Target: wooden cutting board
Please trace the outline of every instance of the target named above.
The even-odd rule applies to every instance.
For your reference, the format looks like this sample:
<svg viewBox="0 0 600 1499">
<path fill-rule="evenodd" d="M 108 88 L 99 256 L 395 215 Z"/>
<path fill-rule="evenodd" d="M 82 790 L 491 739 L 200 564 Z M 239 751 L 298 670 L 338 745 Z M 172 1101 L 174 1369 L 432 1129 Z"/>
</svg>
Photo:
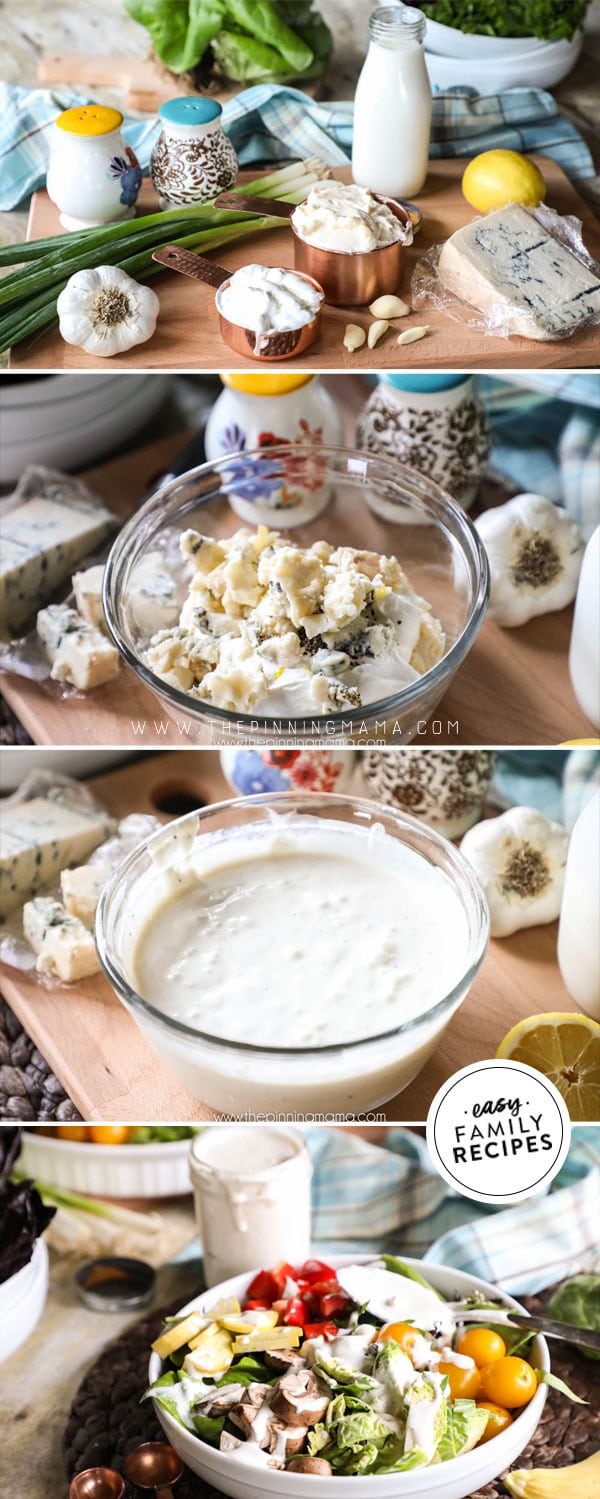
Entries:
<svg viewBox="0 0 600 1499">
<path fill-rule="evenodd" d="M 89 55 L 59 52 L 45 55 L 37 66 L 37 80 L 44 84 L 65 84 L 88 85 L 93 89 L 123 89 L 125 94 L 124 104 L 128 108 L 139 112 L 156 113 L 162 104 L 184 94 L 201 94 L 225 103 L 247 87 L 246 83 L 227 80 L 216 72 L 201 89 L 194 86 L 188 74 L 180 75 L 173 74 L 153 55 L 146 57 Z M 312 97 L 319 97 L 323 84 L 323 75 L 317 79 L 299 81 L 298 86 Z"/>
<path fill-rule="evenodd" d="M 430 334 L 412 345 L 399 347 L 391 332 L 371 352 L 366 346 L 352 356 L 343 347 L 344 329 L 349 320 L 370 326 L 368 310 L 326 307 L 320 339 L 299 361 L 307 369 L 379 370 L 389 368 L 424 369 L 574 368 L 598 364 L 598 328 L 586 329 L 569 339 L 552 342 L 535 342 L 519 338 L 491 337 L 453 320 L 437 308 L 422 309 L 407 326 L 428 323 Z M 173 272 L 165 272 L 152 283 L 160 295 L 161 307 L 156 333 L 150 341 L 110 361 L 111 371 L 127 368 L 197 370 L 237 367 L 255 368 L 257 362 L 234 355 L 220 337 L 212 289 Z M 423 213 L 423 226 L 408 254 L 408 268 L 402 290 L 408 295 L 412 270 L 425 251 L 471 220 L 473 212 L 461 194 L 462 159 L 433 161 L 425 189 L 418 200 Z M 106 369 L 106 362 L 64 343 L 56 329 L 18 346 L 12 356 L 11 369 L 20 370 Z M 574 214 L 583 221 L 585 242 L 590 253 L 600 258 L 600 225 L 559 166 L 548 158 L 536 157 L 548 186 L 547 203 L 562 214 Z M 289 267 L 293 264 L 292 231 L 286 226 L 236 242 L 213 255 L 233 271 L 252 260 Z M 43 191 L 32 198 L 28 232 L 29 240 L 62 232 L 57 210 Z M 138 204 L 146 213 L 157 209 L 157 198 L 151 182 L 145 179 Z M 349 182 L 350 167 L 334 170 L 334 176 Z"/>
<path fill-rule="evenodd" d="M 30 976 L 2 966 L 2 993 L 86 1120 L 172 1122 L 213 1117 L 211 1111 L 194 1101 L 171 1079 L 104 978 L 98 975 L 75 986 L 45 987 Z M 576 1009 L 564 987 L 556 960 L 557 923 L 492 942 L 483 967 L 471 991 L 421 1076 L 381 1112 L 388 1120 L 423 1121 L 440 1084 L 466 1064 L 493 1056 L 501 1039 L 517 1021 L 535 1012 Z M 166 818 L 230 796 L 216 751 L 192 750 L 148 756 L 88 782 L 110 813 L 120 818 L 133 812 L 151 813 Z M 351 792 L 365 794 L 360 769 L 355 771 Z"/>
<path fill-rule="evenodd" d="M 502 630 L 488 619 L 429 725 L 424 725 L 416 743 L 441 745 L 556 744 L 595 733 L 576 701 L 567 670 L 572 611 L 568 609 L 529 622 L 520 629 Z M 122 663 L 117 679 L 91 694 L 62 696 L 56 683 L 36 683 L 16 676 L 0 676 L 0 689 L 36 745 L 113 745 L 152 748 L 206 743 L 198 726 L 187 737 L 130 669 Z M 182 450 L 187 437 L 182 433 L 89 470 L 84 477 L 118 514 L 126 517 L 140 497 L 151 490 L 175 453 Z M 365 403 L 368 388 L 359 379 L 337 376 L 326 381 L 345 414 L 345 441 L 352 443 L 356 416 Z M 488 484 L 485 490 L 485 503 L 497 503 L 506 496 Z M 367 533 L 362 544 L 370 545 Z"/>
</svg>

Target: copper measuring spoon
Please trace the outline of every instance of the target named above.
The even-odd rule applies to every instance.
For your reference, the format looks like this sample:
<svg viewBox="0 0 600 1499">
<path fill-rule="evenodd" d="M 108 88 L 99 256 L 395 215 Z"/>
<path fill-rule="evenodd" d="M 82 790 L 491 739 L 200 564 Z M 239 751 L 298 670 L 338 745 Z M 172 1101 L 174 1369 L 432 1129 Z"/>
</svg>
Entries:
<svg viewBox="0 0 600 1499">
<path fill-rule="evenodd" d="M 177 1453 L 168 1443 L 149 1442 L 140 1445 L 127 1455 L 124 1461 L 124 1469 L 127 1479 L 142 1489 L 155 1489 L 156 1499 L 173 1499 L 171 1486 L 177 1484 L 183 1473 L 183 1464 Z"/>
<path fill-rule="evenodd" d="M 69 1499 L 122 1499 L 125 1489 L 124 1481 L 121 1475 L 114 1470 L 102 1466 L 85 1470 L 74 1477 L 69 1488 Z"/>
</svg>

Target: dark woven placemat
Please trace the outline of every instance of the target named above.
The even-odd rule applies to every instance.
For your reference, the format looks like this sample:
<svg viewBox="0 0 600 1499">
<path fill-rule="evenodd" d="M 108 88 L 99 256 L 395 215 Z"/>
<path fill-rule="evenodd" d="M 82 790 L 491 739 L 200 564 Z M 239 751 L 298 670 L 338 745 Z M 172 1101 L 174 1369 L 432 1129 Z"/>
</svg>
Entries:
<svg viewBox="0 0 600 1499">
<path fill-rule="evenodd" d="M 0 1120 L 51 1122 L 77 1121 L 81 1117 L 46 1061 L 24 1030 L 19 1020 L 0 995 Z"/>
<path fill-rule="evenodd" d="M 126 1453 L 142 1441 L 165 1440 L 151 1402 L 138 1403 L 146 1386 L 149 1344 L 159 1333 L 164 1317 L 178 1311 L 178 1302 L 141 1320 L 110 1344 L 85 1377 L 73 1401 L 63 1439 L 63 1447 L 68 1478 L 90 1466 L 105 1465 L 120 1470 Z M 553 1371 L 590 1404 L 585 1407 L 575 1405 L 550 1389 L 543 1416 L 534 1438 L 518 1460 L 518 1467 L 563 1466 L 591 1455 L 600 1446 L 600 1362 L 591 1362 L 566 1345 L 554 1344 L 552 1357 Z M 217 1491 L 187 1471 L 177 1487 L 177 1499 L 217 1499 Z M 474 1499 L 507 1499 L 500 1479 L 478 1491 Z M 543 1297 L 523 1297 L 523 1301 L 530 1311 L 539 1311 L 552 1292 L 548 1290 Z M 144 1499 L 144 1491 L 129 1484 L 126 1489 L 127 1499 Z"/>
</svg>

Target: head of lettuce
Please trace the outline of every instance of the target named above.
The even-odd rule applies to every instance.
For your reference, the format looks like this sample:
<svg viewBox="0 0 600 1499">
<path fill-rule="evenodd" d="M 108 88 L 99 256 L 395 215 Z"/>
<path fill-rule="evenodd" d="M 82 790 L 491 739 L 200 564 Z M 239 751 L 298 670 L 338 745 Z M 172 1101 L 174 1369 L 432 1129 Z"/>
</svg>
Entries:
<svg viewBox="0 0 600 1499">
<path fill-rule="evenodd" d="M 128 14 L 149 31 L 155 52 L 168 69 L 176 73 L 190 72 L 197 68 L 210 48 L 214 60 L 226 78 L 241 82 L 274 81 L 282 82 L 316 77 L 325 70 L 334 44 L 331 32 L 310 0 L 123 0 Z"/>
</svg>

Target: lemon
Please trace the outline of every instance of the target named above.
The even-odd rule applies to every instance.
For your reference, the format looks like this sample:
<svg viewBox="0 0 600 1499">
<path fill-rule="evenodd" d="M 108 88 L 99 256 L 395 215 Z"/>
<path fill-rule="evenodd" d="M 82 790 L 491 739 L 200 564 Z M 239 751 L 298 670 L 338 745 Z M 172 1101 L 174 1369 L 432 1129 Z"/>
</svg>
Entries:
<svg viewBox="0 0 600 1499">
<path fill-rule="evenodd" d="M 563 743 L 558 747 L 589 746 L 600 747 L 600 739 L 596 738 L 580 738 L 562 742 Z"/>
<path fill-rule="evenodd" d="M 537 166 L 526 156 L 511 150 L 498 149 L 481 153 L 470 161 L 462 177 L 462 191 L 468 203 L 480 213 L 486 213 L 513 203 L 534 207 L 544 200 L 545 182 Z"/>
<path fill-rule="evenodd" d="M 556 1087 L 566 1102 L 571 1119 L 577 1122 L 594 1122 L 600 1120 L 600 1025 L 586 1016 L 576 1013 L 555 1013 L 533 1015 L 517 1024 L 503 1039 L 496 1054 L 498 1059 L 509 1059 L 527 1064 L 547 1077 Z"/>
</svg>

